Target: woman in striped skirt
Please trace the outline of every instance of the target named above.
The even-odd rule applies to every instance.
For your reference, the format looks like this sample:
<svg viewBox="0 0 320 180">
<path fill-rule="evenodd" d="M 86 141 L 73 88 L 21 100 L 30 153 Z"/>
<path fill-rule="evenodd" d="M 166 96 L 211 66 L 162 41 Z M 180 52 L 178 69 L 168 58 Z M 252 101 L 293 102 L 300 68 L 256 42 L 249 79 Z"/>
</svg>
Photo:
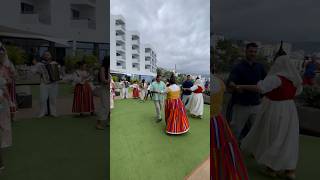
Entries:
<svg viewBox="0 0 320 180">
<path fill-rule="evenodd" d="M 131 87 L 133 88 L 133 92 L 132 95 L 133 93 L 132 97 L 135 99 L 138 99 L 140 97 L 139 92 L 139 88 L 138 81 L 135 81 L 133 85 Z"/>
<path fill-rule="evenodd" d="M 3 50 L 5 54 L 3 65 L 4 66 L 7 68 L 9 77 L 10 77 L 10 81 L 7 82 L 7 87 L 9 94 L 10 102 L 9 100 L 10 112 L 10 116 L 11 120 L 14 120 L 15 114 L 17 110 L 16 105 L 16 86 L 15 81 L 17 74 L 15 68 L 13 64 L 9 59 L 7 52 L 4 46 L 2 44 L 0 45 Z"/>
<path fill-rule="evenodd" d="M 221 113 L 221 108 L 223 101 L 225 86 L 222 80 L 214 76 L 212 77 L 211 92 L 211 113 L 210 132 L 211 136 L 210 151 L 211 162 L 210 167 L 210 180 L 248 180 L 248 176 L 246 168 L 243 161 L 241 153 L 239 149 L 237 141 L 231 131 L 227 122 L 223 117 Z"/>
<path fill-rule="evenodd" d="M 181 91 L 179 86 L 176 83 L 174 75 L 172 75 L 169 82 L 171 84 L 166 88 L 167 98 L 165 104 L 165 112 L 166 128 L 166 132 L 169 134 L 182 134 L 188 132 L 190 126 L 184 105 L 180 98 Z"/>
<path fill-rule="evenodd" d="M 89 113 L 93 114 L 94 112 L 94 104 L 93 99 L 92 86 L 90 82 L 90 74 L 86 71 L 87 67 L 85 63 L 83 62 L 79 62 L 78 65 L 79 65 L 79 69 L 75 71 L 73 76 L 73 81 L 75 85 L 74 92 L 74 96 L 72 112 L 75 113 L 80 113 L 81 116 L 82 114 L 83 113 Z"/>
</svg>

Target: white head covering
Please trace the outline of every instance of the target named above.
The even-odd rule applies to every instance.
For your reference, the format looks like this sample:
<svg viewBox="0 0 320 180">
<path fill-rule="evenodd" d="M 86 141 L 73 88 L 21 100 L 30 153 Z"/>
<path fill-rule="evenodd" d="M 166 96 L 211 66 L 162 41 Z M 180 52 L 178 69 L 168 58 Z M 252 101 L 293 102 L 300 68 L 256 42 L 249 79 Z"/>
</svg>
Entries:
<svg viewBox="0 0 320 180">
<path fill-rule="evenodd" d="M 285 55 L 284 56 L 280 56 L 277 58 L 276 59 L 269 72 L 268 75 L 278 75 L 286 77 L 288 80 L 292 81 L 294 86 L 297 88 L 297 93 L 295 94 L 299 94 L 301 93 L 303 88 L 302 85 L 302 79 L 299 72 L 293 63 L 289 56 Z"/>
<path fill-rule="evenodd" d="M 205 88 L 201 80 L 199 79 L 197 79 L 194 83 L 194 85 L 198 85 L 199 86 L 204 90 Z"/>
</svg>

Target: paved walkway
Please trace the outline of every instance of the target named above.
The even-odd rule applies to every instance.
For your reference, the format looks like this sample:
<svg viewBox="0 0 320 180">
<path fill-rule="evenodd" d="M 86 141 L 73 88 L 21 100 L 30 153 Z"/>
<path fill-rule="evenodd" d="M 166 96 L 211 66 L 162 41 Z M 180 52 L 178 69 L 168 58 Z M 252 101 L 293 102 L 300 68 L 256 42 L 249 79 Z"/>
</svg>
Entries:
<svg viewBox="0 0 320 180">
<path fill-rule="evenodd" d="M 206 180 L 210 179 L 210 157 L 208 157 L 203 163 L 199 165 L 200 166 L 196 168 L 190 175 L 185 178 L 185 180 Z"/>
</svg>

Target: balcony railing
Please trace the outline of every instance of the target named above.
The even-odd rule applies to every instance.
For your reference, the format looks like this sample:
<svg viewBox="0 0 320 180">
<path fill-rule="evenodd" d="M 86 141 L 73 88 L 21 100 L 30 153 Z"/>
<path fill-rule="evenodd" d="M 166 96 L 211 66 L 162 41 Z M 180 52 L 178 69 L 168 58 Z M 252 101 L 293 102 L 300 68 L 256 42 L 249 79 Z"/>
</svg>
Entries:
<svg viewBox="0 0 320 180">
<path fill-rule="evenodd" d="M 138 54 L 139 55 L 140 54 L 139 50 L 135 50 L 137 49 L 133 50 L 132 49 L 132 54 Z"/>
<path fill-rule="evenodd" d="M 116 29 L 119 30 L 126 31 L 126 29 L 124 25 L 116 25 Z"/>
<path fill-rule="evenodd" d="M 92 7 L 95 7 L 96 5 L 96 0 L 72 0 L 71 3 L 71 4 L 75 4 L 76 6 L 76 4 L 83 5 L 88 5 Z"/>
<path fill-rule="evenodd" d="M 123 41 L 124 42 L 125 41 L 125 37 L 122 35 L 117 35 L 116 38 L 116 40 Z"/>
<path fill-rule="evenodd" d="M 20 17 L 21 23 L 28 24 L 38 24 L 39 22 L 39 15 L 35 13 L 33 14 L 21 14 Z"/>
<path fill-rule="evenodd" d="M 71 26 L 76 28 L 95 29 L 96 27 L 96 22 L 94 20 L 84 19 L 72 19 L 71 22 Z"/>
<path fill-rule="evenodd" d="M 125 57 L 121 55 L 120 56 L 116 56 L 117 61 L 120 61 L 125 62 Z"/>
<path fill-rule="evenodd" d="M 138 40 L 132 40 L 132 44 L 139 45 L 140 43 L 140 41 Z"/>
<path fill-rule="evenodd" d="M 121 45 L 117 46 L 116 45 L 117 50 L 125 51 L 126 50 L 125 46 Z"/>
</svg>

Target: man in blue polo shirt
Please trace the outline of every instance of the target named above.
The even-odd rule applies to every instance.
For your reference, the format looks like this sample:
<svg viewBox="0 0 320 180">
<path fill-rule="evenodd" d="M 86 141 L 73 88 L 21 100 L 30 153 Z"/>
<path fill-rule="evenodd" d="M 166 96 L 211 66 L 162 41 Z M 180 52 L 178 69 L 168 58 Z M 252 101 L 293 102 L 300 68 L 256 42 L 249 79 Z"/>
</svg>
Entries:
<svg viewBox="0 0 320 180">
<path fill-rule="evenodd" d="M 228 87 L 232 93 L 232 113 L 230 126 L 234 134 L 238 140 L 245 136 L 247 132 L 243 132 L 244 128 L 247 123 L 252 124 L 259 107 L 261 96 L 259 93 L 252 92 L 246 91 L 240 91 L 235 88 L 236 85 L 244 84 L 245 85 L 257 85 L 258 81 L 263 80 L 266 76 L 266 72 L 262 64 L 256 62 L 256 57 L 258 48 L 257 44 L 253 43 L 249 43 L 246 47 L 246 59 L 243 60 L 233 68 L 229 76 L 228 81 Z"/>
</svg>

